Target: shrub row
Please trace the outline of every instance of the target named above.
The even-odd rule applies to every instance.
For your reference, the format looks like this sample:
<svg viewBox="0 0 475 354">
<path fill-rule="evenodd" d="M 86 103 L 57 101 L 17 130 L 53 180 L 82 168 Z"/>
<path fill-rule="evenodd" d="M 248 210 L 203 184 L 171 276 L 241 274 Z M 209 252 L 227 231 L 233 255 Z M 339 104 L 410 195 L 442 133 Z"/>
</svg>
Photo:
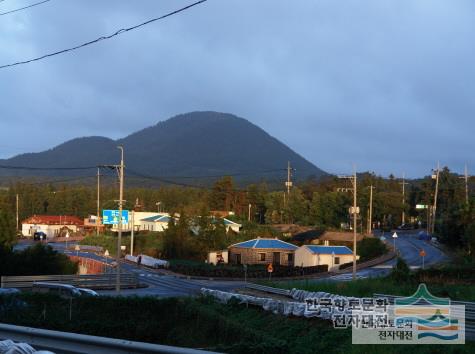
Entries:
<svg viewBox="0 0 475 354">
<path fill-rule="evenodd" d="M 228 264 L 214 265 L 192 261 L 180 260 L 170 260 L 170 270 L 179 273 L 192 276 L 217 277 L 238 278 L 244 277 L 245 271 L 244 267 L 241 265 L 226 265 Z M 319 265 L 321 266 L 308 267 L 304 268 L 300 267 L 278 266 L 273 267 L 272 277 L 284 277 L 299 276 L 309 274 L 314 274 L 328 271 L 328 265 Z M 269 277 L 266 265 L 248 265 L 247 270 L 247 277 L 252 278 L 264 278 Z"/>
</svg>

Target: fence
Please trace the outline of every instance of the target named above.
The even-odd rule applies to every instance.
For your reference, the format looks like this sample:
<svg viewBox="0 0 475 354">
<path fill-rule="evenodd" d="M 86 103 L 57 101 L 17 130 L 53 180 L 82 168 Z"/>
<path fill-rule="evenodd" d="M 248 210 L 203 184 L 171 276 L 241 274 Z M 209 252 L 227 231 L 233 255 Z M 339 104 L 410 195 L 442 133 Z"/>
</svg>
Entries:
<svg viewBox="0 0 475 354">
<path fill-rule="evenodd" d="M 201 354 L 212 353 L 206 351 L 160 345 L 126 340 L 86 335 L 48 330 L 17 326 L 4 324 L 0 324 L 0 339 L 10 339 L 16 341 L 28 343 L 37 349 L 48 350 L 57 353 L 67 353 L 71 354 L 90 353 L 101 354 L 105 353 L 120 354 L 131 354 L 140 353 L 149 354 L 156 353 L 179 354 Z"/>
<path fill-rule="evenodd" d="M 116 273 L 109 273 L 105 274 L 72 275 L 51 275 L 29 276 L 1 276 L 1 288 L 14 288 L 25 289 L 32 288 L 34 282 L 54 282 L 73 285 L 73 286 L 94 289 L 114 289 L 116 282 Z M 136 274 L 126 273 L 121 273 L 120 279 L 121 281 L 121 288 L 136 288 L 140 285 L 138 277 Z"/>
</svg>

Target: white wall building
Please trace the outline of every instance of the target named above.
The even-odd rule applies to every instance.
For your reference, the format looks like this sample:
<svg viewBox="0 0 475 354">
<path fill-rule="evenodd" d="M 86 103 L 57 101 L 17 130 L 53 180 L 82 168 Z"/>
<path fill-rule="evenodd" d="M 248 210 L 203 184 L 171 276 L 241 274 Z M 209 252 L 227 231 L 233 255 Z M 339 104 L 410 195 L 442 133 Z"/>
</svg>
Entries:
<svg viewBox="0 0 475 354">
<path fill-rule="evenodd" d="M 326 246 L 308 245 L 304 245 L 295 250 L 295 266 L 299 266 L 308 267 L 322 265 L 328 265 L 329 271 L 339 269 L 340 265 L 354 261 L 353 260 L 353 255 L 352 250 L 345 246 Z M 360 259 L 358 255 L 356 259 Z"/>
<path fill-rule="evenodd" d="M 47 238 L 52 238 L 57 237 L 62 229 L 66 228 L 72 232 L 76 232 L 84 226 L 84 221 L 74 216 L 61 216 L 39 215 L 33 215 L 27 219 L 22 222 L 22 235 L 26 237 L 33 237 L 35 232 L 42 232 L 46 234 Z"/>
</svg>

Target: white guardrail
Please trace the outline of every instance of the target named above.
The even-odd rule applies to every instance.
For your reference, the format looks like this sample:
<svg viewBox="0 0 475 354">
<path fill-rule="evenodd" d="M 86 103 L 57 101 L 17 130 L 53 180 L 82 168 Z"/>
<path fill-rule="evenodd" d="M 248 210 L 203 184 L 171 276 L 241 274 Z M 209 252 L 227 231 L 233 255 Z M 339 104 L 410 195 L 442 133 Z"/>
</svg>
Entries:
<svg viewBox="0 0 475 354">
<path fill-rule="evenodd" d="M 0 323 L 0 339 L 9 339 L 14 341 L 27 343 L 39 350 L 47 350 L 59 354 L 65 353 L 72 354 L 94 353 L 95 354 L 147 354 L 156 353 L 179 354 L 208 354 L 214 352 L 176 347 L 146 343 L 111 338 L 86 335 L 33 328 L 4 324 Z"/>
</svg>

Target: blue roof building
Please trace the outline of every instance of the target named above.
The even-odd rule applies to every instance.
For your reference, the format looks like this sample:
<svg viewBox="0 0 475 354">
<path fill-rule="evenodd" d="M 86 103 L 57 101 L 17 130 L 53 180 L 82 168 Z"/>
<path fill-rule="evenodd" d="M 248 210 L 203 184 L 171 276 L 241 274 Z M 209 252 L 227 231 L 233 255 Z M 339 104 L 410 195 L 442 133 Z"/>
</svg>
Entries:
<svg viewBox="0 0 475 354">
<path fill-rule="evenodd" d="M 229 246 L 229 259 L 231 263 L 238 264 L 270 264 L 290 266 L 294 264 L 294 254 L 298 247 L 294 245 L 276 238 L 257 238 L 255 239 L 242 242 Z"/>
</svg>

